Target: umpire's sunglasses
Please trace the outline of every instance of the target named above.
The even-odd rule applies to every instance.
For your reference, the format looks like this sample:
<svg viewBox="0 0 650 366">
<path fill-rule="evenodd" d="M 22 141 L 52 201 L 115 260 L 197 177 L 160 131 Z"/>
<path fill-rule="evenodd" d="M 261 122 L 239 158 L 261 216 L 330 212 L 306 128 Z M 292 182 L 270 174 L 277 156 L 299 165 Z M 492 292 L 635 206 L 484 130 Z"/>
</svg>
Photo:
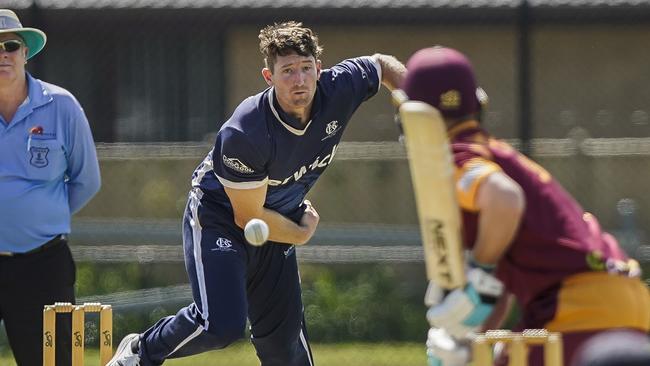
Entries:
<svg viewBox="0 0 650 366">
<path fill-rule="evenodd" d="M 14 52 L 20 49 L 23 44 L 21 41 L 17 40 L 6 40 L 8 41 L 0 42 L 0 49 L 5 51 L 8 52 Z"/>
</svg>

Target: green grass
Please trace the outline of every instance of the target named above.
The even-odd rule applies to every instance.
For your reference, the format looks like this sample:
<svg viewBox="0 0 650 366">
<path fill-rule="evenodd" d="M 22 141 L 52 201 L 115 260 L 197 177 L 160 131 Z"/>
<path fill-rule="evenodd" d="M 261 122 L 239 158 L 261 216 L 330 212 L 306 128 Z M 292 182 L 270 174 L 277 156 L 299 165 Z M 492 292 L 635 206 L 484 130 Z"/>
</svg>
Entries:
<svg viewBox="0 0 650 366">
<path fill-rule="evenodd" d="M 426 360 L 424 344 L 416 343 L 346 343 L 344 344 L 316 344 L 312 345 L 316 366 L 340 366 L 344 365 L 367 366 L 426 366 Z M 259 366 L 259 362 L 255 354 L 254 349 L 250 343 L 241 341 L 223 350 L 209 352 L 195 356 L 167 361 L 164 365 L 177 366 Z M 92 366 L 99 366 L 98 350 L 87 350 L 85 356 L 86 360 L 85 365 Z M 0 356 L 0 365 L 16 366 L 10 355 L 3 352 Z"/>
</svg>

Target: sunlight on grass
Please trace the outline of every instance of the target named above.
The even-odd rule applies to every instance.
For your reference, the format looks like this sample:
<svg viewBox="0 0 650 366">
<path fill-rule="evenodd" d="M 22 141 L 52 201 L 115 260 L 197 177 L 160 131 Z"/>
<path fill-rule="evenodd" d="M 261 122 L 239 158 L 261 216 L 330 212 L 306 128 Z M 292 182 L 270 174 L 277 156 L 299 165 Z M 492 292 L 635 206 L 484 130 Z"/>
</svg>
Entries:
<svg viewBox="0 0 650 366">
<path fill-rule="evenodd" d="M 367 366 L 421 366 L 426 365 L 426 358 L 423 344 L 415 343 L 347 343 L 345 344 L 316 344 L 312 346 L 316 365 L 321 366 L 339 366 L 344 365 Z M 259 366 L 259 362 L 255 354 L 255 350 L 249 342 L 241 341 L 223 350 L 209 352 L 194 356 L 166 361 L 164 365 L 179 366 Z M 92 366 L 99 366 L 98 350 L 88 349 L 85 356 L 85 365 Z M 0 356 L 0 365 L 15 366 L 15 362 L 7 352 L 2 352 Z"/>
</svg>

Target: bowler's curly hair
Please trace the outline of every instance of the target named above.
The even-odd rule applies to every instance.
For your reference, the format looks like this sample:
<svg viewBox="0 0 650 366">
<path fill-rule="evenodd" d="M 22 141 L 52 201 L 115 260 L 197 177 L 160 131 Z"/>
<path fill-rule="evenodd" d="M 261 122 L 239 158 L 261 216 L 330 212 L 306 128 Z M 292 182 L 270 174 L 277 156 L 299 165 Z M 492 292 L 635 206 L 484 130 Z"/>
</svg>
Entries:
<svg viewBox="0 0 650 366">
<path fill-rule="evenodd" d="M 318 44 L 318 37 L 311 29 L 304 27 L 301 22 L 291 21 L 266 26 L 260 30 L 259 36 L 260 42 L 260 51 L 264 57 L 265 66 L 272 70 L 277 59 L 277 56 L 285 56 L 294 52 L 302 56 L 313 56 L 318 60 L 324 48 Z"/>
</svg>

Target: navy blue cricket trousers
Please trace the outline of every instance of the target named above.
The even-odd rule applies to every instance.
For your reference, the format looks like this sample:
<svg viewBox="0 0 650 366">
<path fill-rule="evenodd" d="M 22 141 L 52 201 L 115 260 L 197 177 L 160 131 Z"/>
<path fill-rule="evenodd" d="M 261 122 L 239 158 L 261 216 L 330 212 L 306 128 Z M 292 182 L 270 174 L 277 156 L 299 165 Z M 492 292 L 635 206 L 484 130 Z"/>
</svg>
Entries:
<svg viewBox="0 0 650 366">
<path fill-rule="evenodd" d="M 305 327 L 299 276 L 294 246 L 271 242 L 261 247 L 253 247 L 245 241 L 242 230 L 232 225 L 214 225 L 214 213 L 204 207 L 201 190 L 196 189 L 191 192 L 183 220 L 183 236 L 186 267 L 192 289 L 194 302 L 180 310 L 176 315 L 163 318 L 141 336 L 140 354 L 143 365 L 160 365 L 165 359 L 188 356 L 211 350 L 224 348 L 233 342 L 243 337 L 247 318 L 251 327 L 252 341 L 262 366 L 314 366 Z"/>
</svg>

